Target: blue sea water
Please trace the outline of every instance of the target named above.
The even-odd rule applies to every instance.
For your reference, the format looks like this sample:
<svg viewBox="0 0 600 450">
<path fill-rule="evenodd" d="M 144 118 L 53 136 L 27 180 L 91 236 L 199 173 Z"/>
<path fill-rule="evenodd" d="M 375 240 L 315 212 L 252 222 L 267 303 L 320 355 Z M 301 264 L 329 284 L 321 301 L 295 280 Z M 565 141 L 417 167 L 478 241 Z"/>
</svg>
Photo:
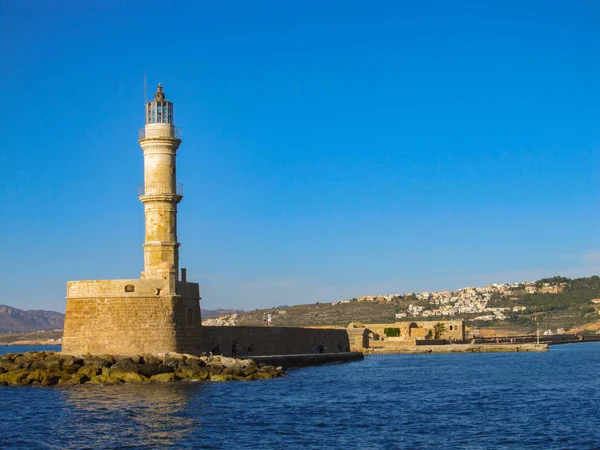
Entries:
<svg viewBox="0 0 600 450">
<path fill-rule="evenodd" d="M 203 448 L 220 449 L 256 448 L 281 449 L 305 448 L 408 449 L 432 448 L 441 449 L 600 449 L 600 342 L 553 346 L 548 353 L 511 353 L 367 356 L 364 361 L 288 371 L 288 377 L 256 382 L 200 383 L 181 383 L 162 385 L 81 386 L 66 388 L 0 387 L 0 449 L 123 449 Z M 25 351 L 31 348 L 0 347 L 0 353 Z"/>
</svg>

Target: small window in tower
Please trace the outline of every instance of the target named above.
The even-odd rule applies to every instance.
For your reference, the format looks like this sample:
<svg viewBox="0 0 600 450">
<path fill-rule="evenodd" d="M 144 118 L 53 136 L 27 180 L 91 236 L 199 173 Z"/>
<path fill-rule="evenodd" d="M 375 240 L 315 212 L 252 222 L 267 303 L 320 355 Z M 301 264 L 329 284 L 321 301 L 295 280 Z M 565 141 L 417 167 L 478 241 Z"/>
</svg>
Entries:
<svg viewBox="0 0 600 450">
<path fill-rule="evenodd" d="M 124 291 L 127 292 L 134 292 L 135 290 L 135 289 L 134 285 L 129 284 L 125 286 Z"/>
</svg>

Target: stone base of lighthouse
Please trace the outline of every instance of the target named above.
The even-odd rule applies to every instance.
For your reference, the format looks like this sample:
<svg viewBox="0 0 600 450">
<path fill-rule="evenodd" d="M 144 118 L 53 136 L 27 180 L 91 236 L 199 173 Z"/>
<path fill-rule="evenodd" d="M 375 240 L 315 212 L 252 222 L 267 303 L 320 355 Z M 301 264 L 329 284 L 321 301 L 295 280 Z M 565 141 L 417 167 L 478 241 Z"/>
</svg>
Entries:
<svg viewBox="0 0 600 450">
<path fill-rule="evenodd" d="M 200 354 L 201 311 L 200 306 L 199 284 L 172 280 L 162 280 L 133 279 L 129 280 L 104 280 L 72 281 L 67 284 L 66 312 L 62 348 L 63 353 L 78 355 L 87 353 L 119 355 L 154 354 L 169 352 Z"/>
</svg>

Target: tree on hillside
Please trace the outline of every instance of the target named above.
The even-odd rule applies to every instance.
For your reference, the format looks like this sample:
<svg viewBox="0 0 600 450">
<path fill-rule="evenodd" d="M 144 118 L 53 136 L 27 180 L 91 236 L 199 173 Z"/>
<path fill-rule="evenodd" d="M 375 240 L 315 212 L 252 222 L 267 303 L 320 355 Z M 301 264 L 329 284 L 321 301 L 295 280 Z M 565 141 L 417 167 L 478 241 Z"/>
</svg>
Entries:
<svg viewBox="0 0 600 450">
<path fill-rule="evenodd" d="M 446 331 L 446 328 L 444 323 L 436 323 L 434 327 L 434 339 L 440 339 L 445 331 Z"/>
</svg>

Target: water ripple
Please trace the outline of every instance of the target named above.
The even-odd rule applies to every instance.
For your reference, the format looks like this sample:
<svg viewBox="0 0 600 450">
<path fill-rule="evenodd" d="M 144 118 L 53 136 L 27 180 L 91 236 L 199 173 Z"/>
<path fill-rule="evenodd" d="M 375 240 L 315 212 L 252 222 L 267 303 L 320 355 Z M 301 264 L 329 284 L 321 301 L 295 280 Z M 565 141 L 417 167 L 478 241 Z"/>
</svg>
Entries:
<svg viewBox="0 0 600 450">
<path fill-rule="evenodd" d="M 200 383 L 156 385 L 80 386 L 72 388 L 0 388 L 0 407 L 4 413 L 0 422 L 0 449 L 29 449 L 144 449 L 317 448 L 378 448 L 503 449 L 541 448 L 545 449 L 600 448 L 600 420 L 597 413 L 600 399 L 600 342 L 558 346 L 543 354 L 384 355 L 367 357 L 364 361 L 341 365 L 307 368 L 290 372 L 289 377 L 250 383 Z"/>
</svg>

